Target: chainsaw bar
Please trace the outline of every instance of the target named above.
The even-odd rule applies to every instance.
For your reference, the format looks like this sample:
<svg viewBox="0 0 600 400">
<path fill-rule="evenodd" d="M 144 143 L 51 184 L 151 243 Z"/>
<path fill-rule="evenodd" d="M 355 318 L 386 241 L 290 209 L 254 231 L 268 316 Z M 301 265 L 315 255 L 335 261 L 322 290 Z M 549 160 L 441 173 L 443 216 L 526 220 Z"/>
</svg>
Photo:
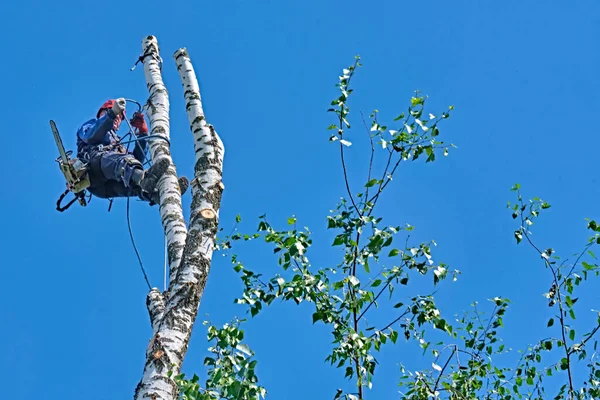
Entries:
<svg viewBox="0 0 600 400">
<path fill-rule="evenodd" d="M 55 123 L 53 120 L 50 120 L 50 124 L 59 153 L 62 160 L 63 164 L 68 165 L 69 161 L 61 138 Z"/>
</svg>

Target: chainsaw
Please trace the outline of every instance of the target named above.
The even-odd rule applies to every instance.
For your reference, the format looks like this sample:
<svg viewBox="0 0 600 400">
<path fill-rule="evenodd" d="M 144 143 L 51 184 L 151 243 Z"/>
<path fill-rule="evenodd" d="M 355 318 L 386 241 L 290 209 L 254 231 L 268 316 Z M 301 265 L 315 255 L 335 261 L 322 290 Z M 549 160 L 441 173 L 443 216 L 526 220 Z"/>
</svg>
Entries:
<svg viewBox="0 0 600 400">
<path fill-rule="evenodd" d="M 87 203 L 85 198 L 86 194 L 86 190 L 90 185 L 90 180 L 87 171 L 87 165 L 88 164 L 75 157 L 71 159 L 72 151 L 65 151 L 63 143 L 55 123 L 53 120 L 50 120 L 50 124 L 59 153 L 59 156 L 56 160 L 62 173 L 66 181 L 66 191 L 62 194 L 57 202 L 57 211 L 62 212 L 69 208 L 77 199 L 81 206 L 85 207 Z M 73 192 L 75 197 L 63 207 L 61 204 L 63 200 L 69 192 Z"/>
</svg>

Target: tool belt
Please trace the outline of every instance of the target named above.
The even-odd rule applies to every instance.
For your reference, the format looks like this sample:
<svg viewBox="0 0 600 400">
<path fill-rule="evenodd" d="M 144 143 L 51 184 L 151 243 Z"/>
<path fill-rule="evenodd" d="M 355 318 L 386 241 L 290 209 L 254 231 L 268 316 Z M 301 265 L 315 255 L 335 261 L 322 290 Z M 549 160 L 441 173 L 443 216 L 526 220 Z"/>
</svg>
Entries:
<svg viewBox="0 0 600 400">
<path fill-rule="evenodd" d="M 101 145 L 103 144 L 94 147 L 91 152 L 92 153 L 94 154 L 100 152 L 108 152 L 115 151 L 118 153 L 122 154 L 126 154 L 127 152 L 125 148 L 122 144 L 118 143 L 114 143 L 116 144 L 105 145 Z"/>
<path fill-rule="evenodd" d="M 127 150 L 123 145 L 119 143 L 107 145 L 88 146 L 80 151 L 79 157 L 83 160 L 88 163 L 92 162 L 92 159 L 99 157 L 101 154 L 114 151 L 120 154 L 127 154 Z"/>
</svg>

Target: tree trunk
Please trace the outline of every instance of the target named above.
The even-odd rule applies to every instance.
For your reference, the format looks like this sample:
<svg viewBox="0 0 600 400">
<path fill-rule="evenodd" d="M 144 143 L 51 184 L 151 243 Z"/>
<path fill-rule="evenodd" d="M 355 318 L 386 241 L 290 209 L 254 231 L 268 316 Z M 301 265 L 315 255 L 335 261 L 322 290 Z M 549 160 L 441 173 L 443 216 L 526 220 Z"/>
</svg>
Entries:
<svg viewBox="0 0 600 400">
<path fill-rule="evenodd" d="M 155 37 L 149 36 L 142 42 L 144 71 L 149 92 L 149 98 L 145 106 L 151 127 L 151 135 L 160 137 L 149 139 L 149 146 L 150 154 L 153 162 L 160 157 L 167 157 L 171 165 L 158 184 L 160 196 L 160 216 L 167 240 L 167 250 L 169 265 L 169 274 L 171 281 L 176 274 L 176 270 L 180 263 L 187 232 L 185 221 L 183 215 L 181 197 L 176 170 L 170 154 L 170 125 L 169 110 L 170 106 L 168 92 L 163 82 L 161 74 L 161 67 L 162 61 L 160 57 L 158 44 Z"/>
<path fill-rule="evenodd" d="M 181 211 L 181 198 L 178 191 L 177 180 L 174 173 L 162 179 L 159 188 L 161 195 L 161 216 L 169 245 L 170 268 L 171 274 L 168 290 L 162 295 L 156 287 L 148 294 L 147 303 L 153 330 L 153 336 L 147 349 L 143 378 L 136 388 L 135 399 L 176 399 L 178 394 L 175 382 L 166 375 L 172 370 L 172 376 L 179 374 L 187 349 L 210 267 L 218 223 L 218 217 L 223 186 L 222 182 L 223 144 L 212 126 L 206 123 L 203 112 L 198 84 L 186 49 L 179 49 L 174 55 L 185 91 L 186 107 L 195 145 L 196 162 L 193 179 L 191 183 L 192 197 L 189 232 L 185 228 Z M 168 139 L 168 96 L 160 75 L 158 46 L 155 38 L 151 35 L 143 42 L 143 62 L 150 95 L 149 106 L 154 114 L 150 119 L 153 133 L 166 134 Z M 154 143 L 152 157 L 169 154 L 168 142 Z"/>
</svg>

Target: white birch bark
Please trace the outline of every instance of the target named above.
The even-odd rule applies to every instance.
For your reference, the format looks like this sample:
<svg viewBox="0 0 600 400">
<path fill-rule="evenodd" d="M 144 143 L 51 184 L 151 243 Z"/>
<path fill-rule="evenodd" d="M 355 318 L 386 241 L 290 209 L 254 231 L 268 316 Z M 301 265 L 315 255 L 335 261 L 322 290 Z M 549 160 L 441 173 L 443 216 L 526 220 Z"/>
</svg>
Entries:
<svg viewBox="0 0 600 400">
<path fill-rule="evenodd" d="M 147 297 L 146 303 L 152 327 L 153 335 L 157 330 L 164 313 L 165 307 L 165 300 L 163 294 L 156 288 L 152 288 Z"/>
<path fill-rule="evenodd" d="M 188 236 L 184 253 L 188 256 L 192 256 L 188 249 L 190 243 L 196 243 L 198 248 L 189 250 L 202 259 L 194 266 L 200 269 L 189 268 L 178 272 L 182 275 L 177 283 L 192 281 L 199 278 L 202 283 L 202 291 L 208 274 L 214 246 L 214 241 L 218 224 L 218 217 L 221 198 L 224 187 L 222 180 L 222 173 L 224 150 L 223 144 L 212 125 L 208 124 L 204 115 L 198 82 L 190 59 L 186 49 L 182 48 L 175 52 L 174 56 L 183 86 L 187 113 L 194 140 L 196 159 L 194 178 L 191 183 L 192 191 L 192 201 Z M 200 277 L 192 277 L 195 273 L 200 273 Z"/>
<path fill-rule="evenodd" d="M 193 197 L 192 201 L 189 231 L 186 238 L 181 263 L 172 277 L 166 296 L 166 304 L 164 310 L 160 310 L 160 321 L 153 323 L 153 335 L 147 350 L 143 377 L 135 391 L 135 399 L 175 400 L 178 394 L 176 384 L 166 375 L 170 370 L 173 376 L 179 374 L 186 353 L 202 295 L 205 287 L 211 263 L 218 223 L 218 218 L 222 192 L 224 188 L 222 181 L 222 170 L 224 147 L 214 128 L 205 121 L 197 80 L 188 55 L 185 49 L 180 49 L 174 54 L 185 92 L 186 107 L 195 144 L 196 162 L 194 172 L 194 178 L 191 183 Z M 150 314 L 157 309 L 149 307 Z"/>
<path fill-rule="evenodd" d="M 170 279 L 173 280 L 180 262 L 187 233 L 187 229 L 183 215 L 181 197 L 176 169 L 171 157 L 169 144 L 170 140 L 169 96 L 161 75 L 159 47 L 156 38 L 148 35 L 142 42 L 144 72 L 149 92 L 149 98 L 145 108 L 151 125 L 150 134 L 161 136 L 149 139 L 149 147 L 151 158 L 153 162 L 160 157 L 167 157 L 171 165 L 163 177 L 158 183 L 160 198 L 160 205 L 159 205 L 161 220 L 167 240 L 167 249 Z"/>
</svg>

